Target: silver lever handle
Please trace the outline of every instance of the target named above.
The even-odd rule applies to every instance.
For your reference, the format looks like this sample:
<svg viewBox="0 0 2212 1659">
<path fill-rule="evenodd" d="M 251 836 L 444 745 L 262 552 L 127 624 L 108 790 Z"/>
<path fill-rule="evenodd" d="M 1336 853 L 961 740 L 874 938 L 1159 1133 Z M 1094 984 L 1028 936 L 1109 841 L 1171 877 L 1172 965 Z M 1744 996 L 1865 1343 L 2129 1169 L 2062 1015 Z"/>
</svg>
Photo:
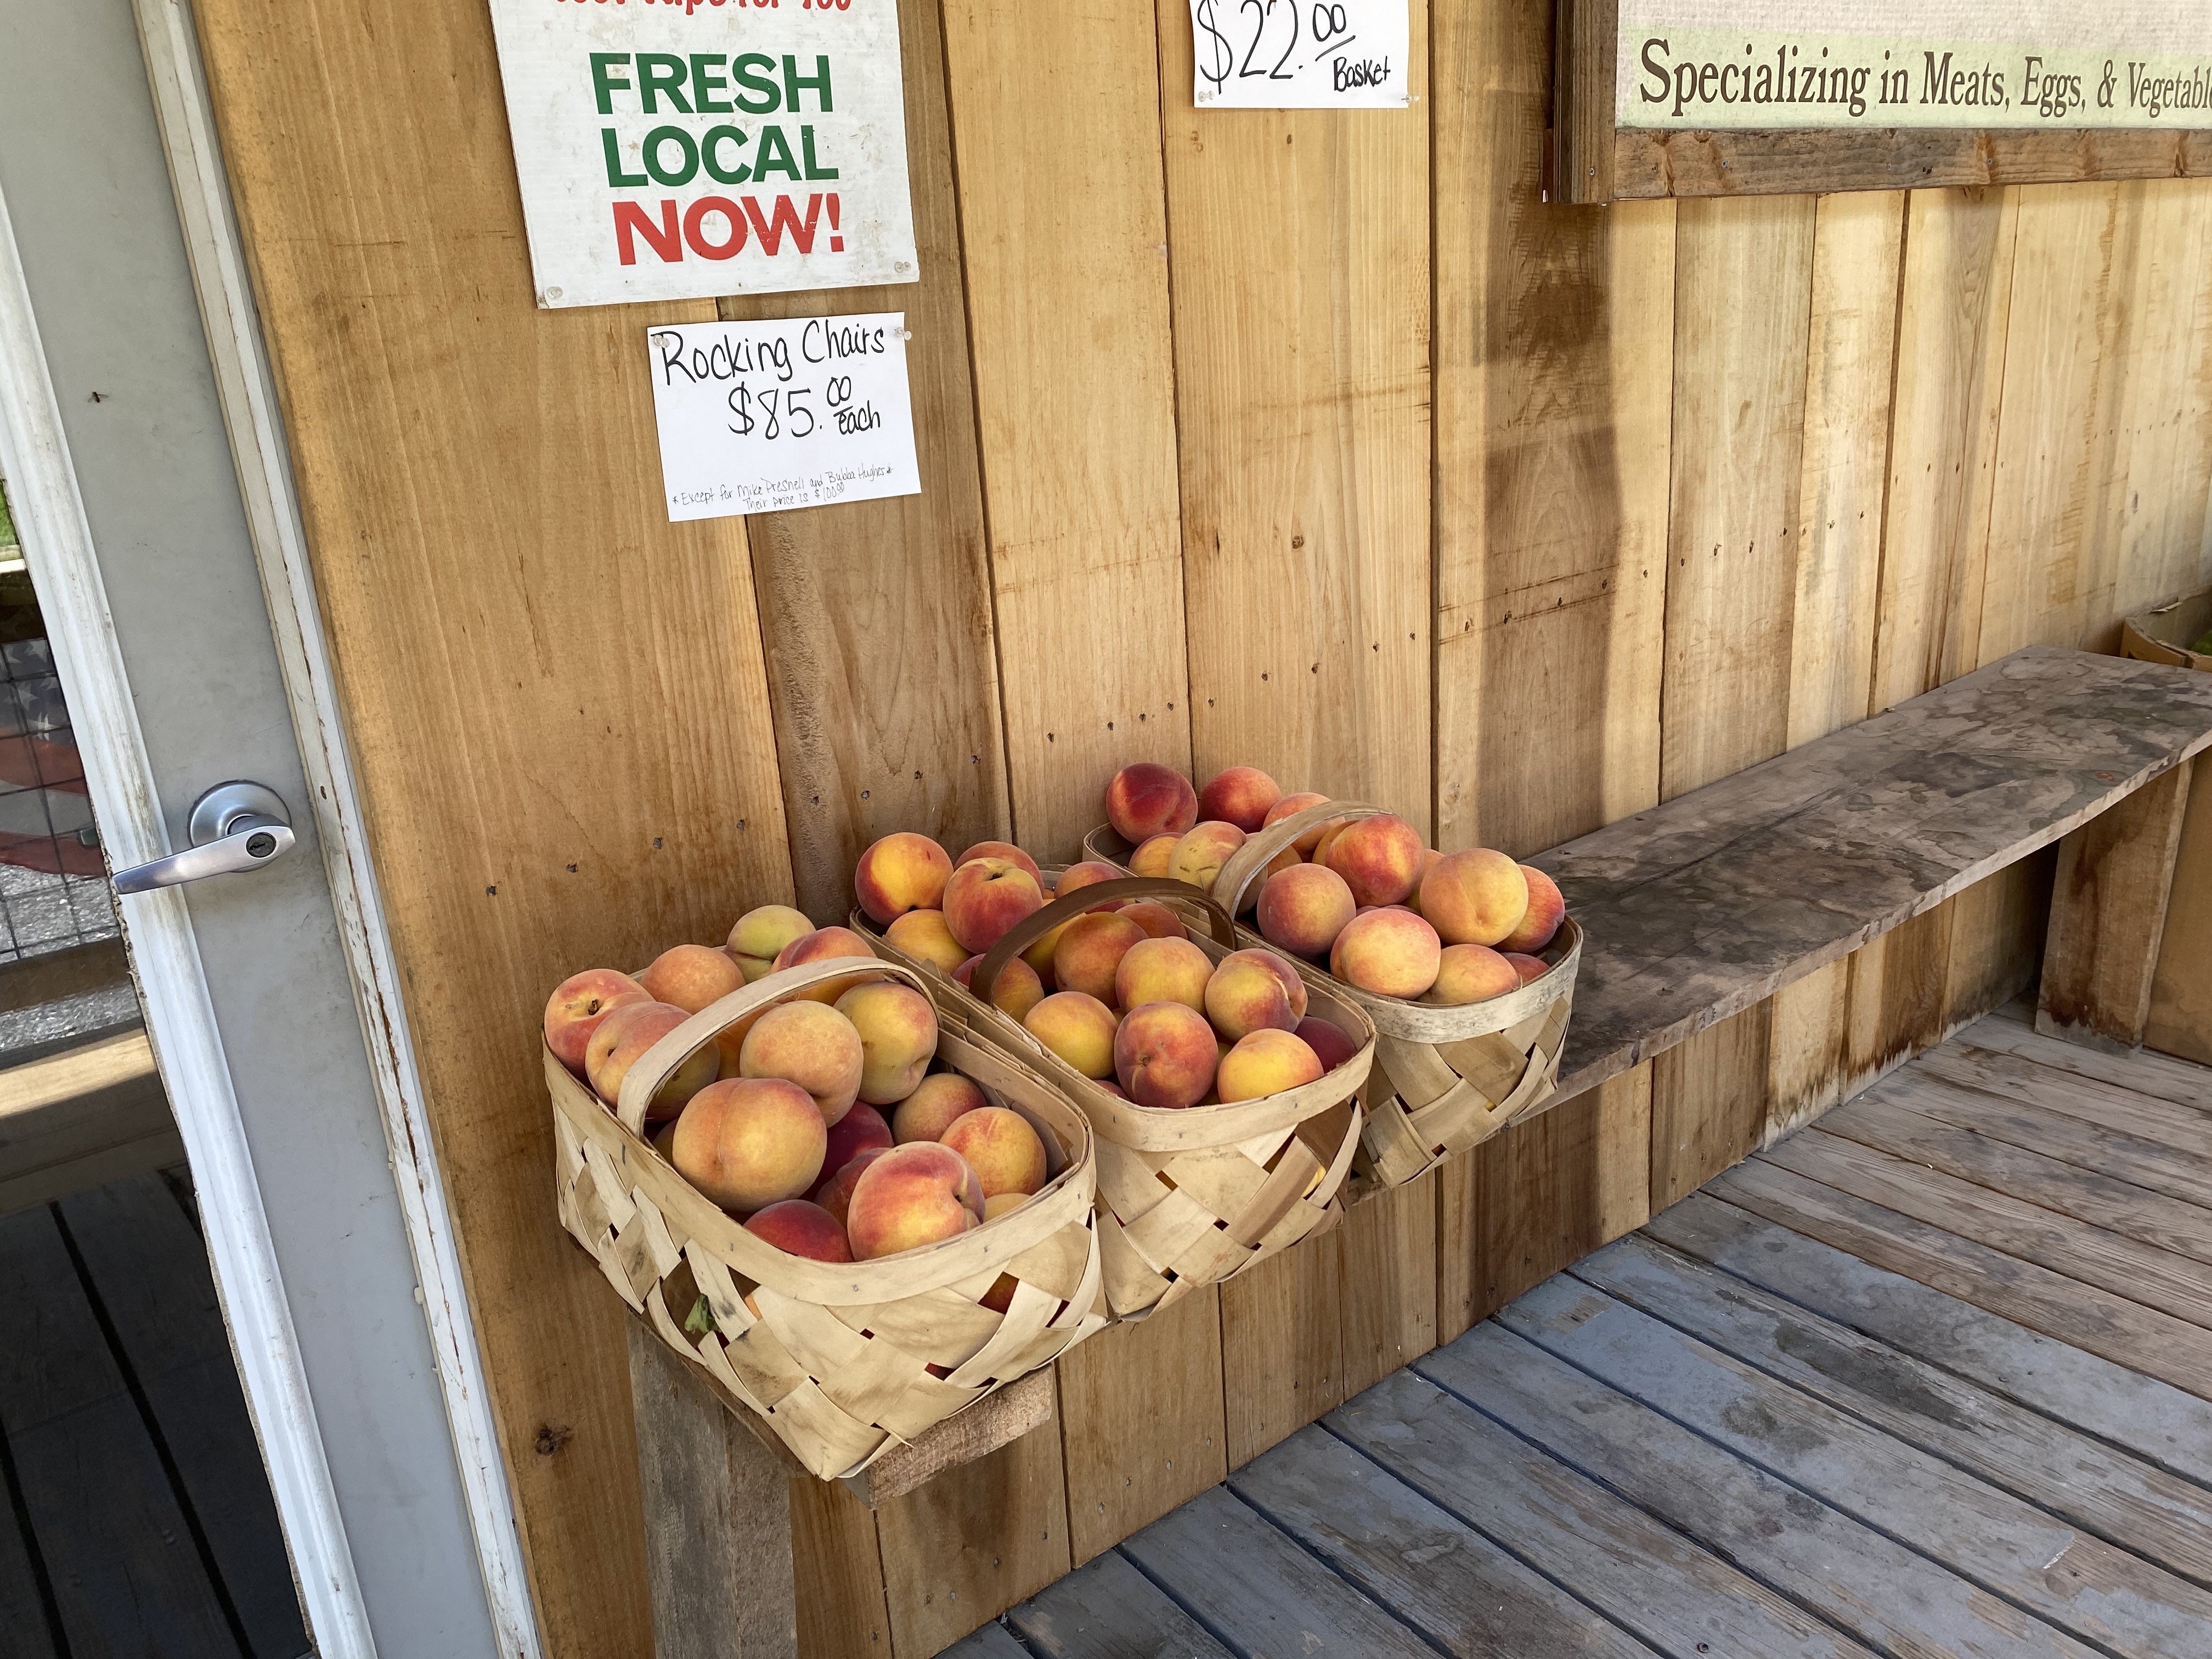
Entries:
<svg viewBox="0 0 2212 1659">
<path fill-rule="evenodd" d="M 190 849 L 113 873 L 112 883 L 118 894 L 137 894 L 216 875 L 254 870 L 275 860 L 296 844 L 282 799 L 264 786 L 248 781 L 233 781 L 209 790 L 194 804 L 188 823 L 192 844 Z"/>
</svg>

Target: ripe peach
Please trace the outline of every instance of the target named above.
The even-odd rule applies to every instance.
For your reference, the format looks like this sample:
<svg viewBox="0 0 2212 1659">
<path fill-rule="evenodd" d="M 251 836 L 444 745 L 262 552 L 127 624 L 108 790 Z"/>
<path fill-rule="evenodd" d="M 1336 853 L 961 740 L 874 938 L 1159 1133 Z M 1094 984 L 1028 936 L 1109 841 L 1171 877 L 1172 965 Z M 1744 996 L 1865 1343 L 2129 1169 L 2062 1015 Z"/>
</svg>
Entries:
<svg viewBox="0 0 2212 1659">
<path fill-rule="evenodd" d="M 936 1052 L 939 1026 L 930 999 L 909 986 L 891 981 L 856 986 L 840 997 L 836 1010 L 849 1019 L 859 1035 L 865 1058 L 858 1089 L 859 1098 L 874 1106 L 887 1105 L 905 1099 L 917 1087 Z"/>
<path fill-rule="evenodd" d="M 1068 866 L 1061 874 L 1053 890 L 1054 900 L 1066 897 L 1086 886 L 1122 878 L 1122 872 L 1109 864 L 1097 860 L 1085 860 Z M 1120 900 L 1107 900 L 1093 908 L 1118 911 L 1127 902 Z"/>
<path fill-rule="evenodd" d="M 1498 945 L 1499 951 L 1532 954 L 1544 950 L 1557 934 L 1566 915 L 1564 898 L 1558 886 L 1547 873 L 1531 866 L 1519 866 L 1528 888 L 1528 908 L 1520 922 Z"/>
<path fill-rule="evenodd" d="M 1267 827 L 1299 812 L 1326 803 L 1329 798 L 1312 792 L 1301 792 L 1282 797 L 1267 811 L 1261 827 Z M 1324 823 L 1303 833 L 1292 844 L 1302 858 L 1310 860 L 1315 857 L 1315 850 L 1322 837 L 1335 824 Z"/>
<path fill-rule="evenodd" d="M 1446 943 L 1496 945 L 1508 937 L 1522 920 L 1528 908 L 1528 887 L 1516 864 L 1502 853 L 1480 848 L 1447 854 L 1422 882 L 1422 912 Z"/>
<path fill-rule="evenodd" d="M 1551 971 L 1550 966 L 1537 957 L 1520 952 L 1504 953 L 1504 959 L 1513 966 L 1522 985 L 1529 984 Z"/>
<path fill-rule="evenodd" d="M 838 1121 L 830 1127 L 823 1169 L 833 1176 L 862 1152 L 872 1148 L 886 1149 L 895 1144 L 892 1131 L 880 1112 L 866 1103 L 855 1103 Z"/>
<path fill-rule="evenodd" d="M 864 1055 L 861 1037 L 851 1021 L 836 1008 L 805 999 L 796 999 L 769 1007 L 754 1023 L 740 1048 L 738 1073 L 744 1078 L 780 1078 L 795 1084 L 814 1098 L 826 1125 L 837 1125 L 853 1105 L 862 1079 Z"/>
<path fill-rule="evenodd" d="M 812 1200 L 836 1218 L 842 1228 L 848 1218 L 851 1194 L 861 1172 L 889 1149 L 872 1146 L 859 1152 L 817 1185 L 811 1194 Z"/>
<path fill-rule="evenodd" d="M 1350 886 L 1340 874 L 1325 866 L 1300 864 L 1269 877 L 1261 890 L 1257 909 L 1258 930 L 1273 944 L 1304 957 L 1322 957 L 1358 908 Z"/>
<path fill-rule="evenodd" d="M 1170 860 L 1180 836 L 1172 834 L 1163 834 L 1152 836 L 1136 848 L 1131 855 L 1128 867 L 1133 874 L 1158 878 L 1167 877 Z"/>
<path fill-rule="evenodd" d="M 1424 848 L 1421 837 L 1410 823 L 1394 815 L 1385 814 L 1348 823 L 1330 843 L 1327 855 L 1328 866 L 1344 878 L 1359 905 L 1396 905 L 1413 891 L 1422 868 Z"/>
<path fill-rule="evenodd" d="M 678 945 L 664 952 L 639 975 L 638 981 L 653 1000 L 696 1012 L 739 988 L 745 983 L 740 968 L 732 957 L 720 948 L 696 945 Z"/>
<path fill-rule="evenodd" d="M 1030 1009 L 1048 994 L 1040 975 L 1022 957 L 1015 957 L 1000 971 L 993 988 L 992 1005 L 1018 1022 L 1024 1020 Z M 981 955 L 969 958 L 954 973 L 957 982 L 972 989 L 973 971 L 981 959 Z"/>
<path fill-rule="evenodd" d="M 969 954 L 952 936 L 942 911 L 925 908 L 911 910 L 894 920 L 885 930 L 885 941 L 906 955 L 925 963 L 950 975 Z"/>
<path fill-rule="evenodd" d="M 1109 1000 L 1123 1010 L 1133 1010 L 1146 1004 L 1166 1001 L 1179 1003 L 1200 1014 L 1204 1012 L 1206 988 L 1214 968 L 1203 950 L 1182 937 L 1140 939 L 1120 960 Z"/>
<path fill-rule="evenodd" d="M 1038 878 L 1022 866 L 1001 858 L 985 857 L 957 866 L 945 890 L 944 906 L 947 924 L 954 938 L 970 953 L 984 952 L 1010 929 L 1043 906 L 1044 901 Z"/>
<path fill-rule="evenodd" d="M 876 840 L 861 854 L 854 873 L 854 891 L 862 909 L 878 924 L 887 924 L 910 910 L 937 908 L 953 866 L 945 849 L 929 837 L 915 832 L 896 832 Z"/>
<path fill-rule="evenodd" d="M 1049 989 L 1058 989 L 1054 966 L 1058 943 L 1068 923 L 1062 923 L 1042 934 L 1020 952 L 1019 957 L 1038 977 L 1042 985 Z"/>
<path fill-rule="evenodd" d="M 825 1262 L 845 1263 L 854 1260 L 842 1220 L 821 1205 L 802 1199 L 791 1199 L 771 1204 L 746 1219 L 745 1229 L 785 1253 Z"/>
<path fill-rule="evenodd" d="M 1080 915 L 1062 927 L 1052 963 L 1055 983 L 1060 990 L 1085 992 L 1109 1005 L 1115 998 L 1115 973 L 1128 951 L 1146 939 L 1141 927 L 1115 913 L 1093 913 Z"/>
<path fill-rule="evenodd" d="M 945 1130 L 962 1115 L 989 1104 L 987 1096 L 973 1081 L 957 1073 L 949 1072 L 927 1074 L 911 1095 L 896 1107 L 890 1121 L 890 1133 L 896 1145 L 919 1140 L 942 1140 Z"/>
<path fill-rule="evenodd" d="M 1223 1038 L 1232 1042 L 1261 1028 L 1292 1031 L 1304 1012 L 1307 994 L 1294 969 L 1268 951 L 1251 948 L 1230 954 L 1217 964 L 1205 991 L 1205 1011 L 1214 1029 Z"/>
<path fill-rule="evenodd" d="M 1294 1033 L 1315 1053 L 1327 1073 L 1354 1059 L 1358 1052 L 1358 1044 L 1339 1027 L 1316 1015 L 1301 1019 Z"/>
<path fill-rule="evenodd" d="M 828 1130 L 811 1097 L 798 1085 L 783 1079 L 726 1079 L 701 1090 L 677 1121 L 670 1142 L 669 1162 L 699 1191 L 727 1210 L 744 1214 L 805 1194 L 817 1183 L 825 1158 Z"/>
<path fill-rule="evenodd" d="M 1024 1018 L 1024 1028 L 1048 1049 L 1086 1078 L 1102 1079 L 1114 1074 L 1113 1049 L 1117 1020 L 1112 1011 L 1099 999 L 1080 992 L 1059 992 L 1040 1000 Z"/>
<path fill-rule="evenodd" d="M 1122 1020 L 1113 1042 L 1114 1072 L 1123 1090 L 1134 1103 L 1155 1108 L 1183 1109 L 1199 1103 L 1213 1084 L 1218 1054 L 1213 1031 L 1201 1015 L 1180 1001 L 1157 1001 L 1137 1006 Z"/>
<path fill-rule="evenodd" d="M 1198 812 L 1200 820 L 1218 820 L 1232 823 L 1249 835 L 1257 831 L 1266 821 L 1268 813 L 1282 799 L 1283 792 L 1273 778 L 1257 768 L 1240 765 L 1228 768 L 1212 777 L 1199 794 Z"/>
<path fill-rule="evenodd" d="M 848 1233 L 855 1260 L 868 1261 L 951 1238 L 981 1224 L 985 1197 L 976 1174 L 956 1152 L 935 1143 L 916 1141 L 881 1154 L 863 1170 L 853 1190 L 848 1214 Z"/>
<path fill-rule="evenodd" d="M 995 859 L 1014 864 L 1026 871 L 1042 892 L 1047 884 L 1035 860 L 1026 852 L 1010 842 L 995 840 L 987 840 L 974 844 L 961 854 L 955 861 L 955 867 L 983 859 Z"/>
<path fill-rule="evenodd" d="M 1209 821 L 1198 824 L 1182 836 L 1171 852 L 1167 873 L 1170 878 L 1182 881 L 1210 892 L 1223 863 L 1248 838 L 1244 831 L 1231 823 Z"/>
<path fill-rule="evenodd" d="M 732 926 L 726 947 L 738 965 L 748 984 L 773 970 L 776 959 L 787 945 L 815 931 L 815 924 L 802 913 L 788 906 L 768 905 L 747 912 Z"/>
<path fill-rule="evenodd" d="M 1324 865 L 1328 864 L 1329 852 L 1334 842 L 1350 824 L 1352 820 L 1336 820 L 1326 823 L 1322 826 L 1314 848 L 1308 855 L 1309 861 Z"/>
<path fill-rule="evenodd" d="M 1126 905 L 1118 914 L 1134 922 L 1151 938 L 1184 939 L 1188 938 L 1187 931 L 1178 918 L 1163 904 L 1149 901 L 1137 901 Z"/>
<path fill-rule="evenodd" d="M 1491 947 L 1472 944 L 1458 944 L 1442 950 L 1436 981 L 1422 998 L 1422 1001 L 1443 1006 L 1460 1006 L 1482 1000 L 1516 988 L 1522 982 L 1512 963 Z"/>
<path fill-rule="evenodd" d="M 587 969 L 564 981 L 549 998 L 543 1019 L 545 1042 L 556 1058 L 573 1073 L 583 1073 L 589 1041 L 608 1013 L 617 1006 L 653 1000 L 644 988 L 629 975 L 612 969 Z"/>
<path fill-rule="evenodd" d="M 1436 868 L 1444 855 L 1434 848 L 1424 848 L 1421 870 L 1413 889 L 1401 902 L 1417 914 L 1421 914 L 1420 886 L 1429 873 Z"/>
<path fill-rule="evenodd" d="M 1006 1191 L 987 1197 L 985 1206 L 985 1220 L 994 1220 L 1020 1207 L 1031 1194 L 1015 1191 Z M 1000 1282 L 1011 1284 L 1003 1275 Z M 1006 1309 L 1000 1307 L 998 1310 L 1003 1312 Z"/>
<path fill-rule="evenodd" d="M 814 961 L 857 957 L 873 963 L 877 959 L 867 941 L 848 928 L 834 926 L 816 930 L 792 941 L 774 958 L 773 971 L 779 971 Z M 830 1004 L 860 981 L 857 975 L 827 980 L 793 994 L 799 999 Z"/>
<path fill-rule="evenodd" d="M 1171 768 L 1151 763 L 1139 763 L 1123 767 L 1109 783 L 1105 793 L 1105 810 L 1111 826 L 1126 841 L 1134 845 L 1160 833 L 1180 835 L 1197 822 L 1197 796 L 1188 780 Z"/>
<path fill-rule="evenodd" d="M 1004 1194 L 1033 1194 L 1043 1186 L 1047 1172 L 1047 1152 L 1036 1129 L 1019 1114 L 1004 1107 L 987 1106 L 961 1115 L 941 1137 L 941 1144 L 960 1153 L 976 1174 L 987 1199 Z"/>
<path fill-rule="evenodd" d="M 1126 1100 L 1130 1098 L 1115 1079 L 1094 1079 L 1096 1086 L 1107 1094 L 1115 1098 Z"/>
<path fill-rule="evenodd" d="M 1221 1102 L 1230 1103 L 1285 1091 L 1320 1079 L 1325 1072 L 1321 1060 L 1310 1046 L 1291 1031 L 1261 1029 L 1242 1037 L 1219 1063 L 1216 1088 Z"/>
<path fill-rule="evenodd" d="M 1363 910 L 1341 931 L 1332 949 L 1329 967 L 1333 975 L 1372 994 L 1405 998 L 1419 997 L 1435 983 L 1440 963 L 1441 945 L 1436 930 L 1426 920 L 1400 906 Z"/>
<path fill-rule="evenodd" d="M 603 1017 L 586 1048 L 586 1079 L 601 1100 L 611 1106 L 617 1103 L 623 1082 L 633 1063 L 661 1038 L 689 1018 L 684 1010 L 658 1001 L 626 1002 Z M 675 1115 L 695 1094 L 714 1081 L 720 1073 L 720 1050 L 710 1042 L 689 1059 L 665 1081 L 647 1108 L 646 1121 L 649 1124 Z"/>
</svg>

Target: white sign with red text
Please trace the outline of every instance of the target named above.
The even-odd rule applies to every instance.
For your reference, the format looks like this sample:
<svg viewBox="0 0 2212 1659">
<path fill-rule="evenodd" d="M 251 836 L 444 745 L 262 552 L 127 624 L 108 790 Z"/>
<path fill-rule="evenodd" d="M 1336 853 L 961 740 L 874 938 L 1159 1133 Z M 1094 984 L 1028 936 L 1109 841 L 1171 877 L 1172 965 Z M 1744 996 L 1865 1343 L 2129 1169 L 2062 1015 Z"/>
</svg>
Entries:
<svg viewBox="0 0 2212 1659">
<path fill-rule="evenodd" d="M 539 306 L 584 306 L 899 283 L 918 279 L 908 185 L 896 0 L 492 0 L 492 13 Z"/>
<path fill-rule="evenodd" d="M 672 523 L 921 493 L 902 313 L 664 325 L 646 331 L 665 496 Z"/>
</svg>

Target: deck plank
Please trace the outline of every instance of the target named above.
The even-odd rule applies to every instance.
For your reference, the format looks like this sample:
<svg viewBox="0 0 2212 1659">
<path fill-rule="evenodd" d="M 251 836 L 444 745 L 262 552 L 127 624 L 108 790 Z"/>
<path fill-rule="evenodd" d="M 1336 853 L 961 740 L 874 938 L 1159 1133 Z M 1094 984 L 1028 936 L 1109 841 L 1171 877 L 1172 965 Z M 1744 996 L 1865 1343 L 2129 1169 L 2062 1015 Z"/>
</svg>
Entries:
<svg viewBox="0 0 2212 1659">
<path fill-rule="evenodd" d="M 1765 1293 L 1649 1239 L 1632 1236 L 1577 1265 L 1572 1277 L 1735 1358 L 2154 1563 L 2203 1584 L 2212 1583 L 2212 1491 L 2116 1450 L 2085 1434 Z"/>
<path fill-rule="evenodd" d="M 1915 1061 L 1913 1068 L 1921 1076 L 1995 1097 L 2205 1159 L 2212 1159 L 2212 1112 L 2166 1101 L 1977 1044 L 1962 1036 L 1942 1045 Z"/>
<path fill-rule="evenodd" d="M 1796 1604 L 1836 1624 L 1877 1650 L 1927 1659 L 2022 1659 L 2031 1655 L 2087 1659 L 2093 1650 L 2050 1624 L 2002 1604 L 1944 1566 L 1788 1484 L 1553 1356 L 1493 1320 L 1417 1364 L 1418 1372 L 1563 1461 L 1600 1479 L 1629 1501 Z M 1479 1491 L 1489 1484 L 1486 1471 L 1462 1471 Z"/>
<path fill-rule="evenodd" d="M 22 1659 L 59 1659 L 46 1603 L 40 1590 L 30 1539 L 20 1522 L 9 1471 L 0 1468 L 0 1632 L 6 1632 L 7 1650 L 12 1659 L 20 1652 Z M 5 1455 L 4 1425 L 0 1425 L 0 1455 Z"/>
<path fill-rule="evenodd" d="M 1207 1490 L 1121 1543 L 1121 1551 L 1174 1599 L 1194 1612 L 1224 1644 L 1247 1654 L 1334 1654 L 1376 1656 L 1378 1659 L 1433 1659 L 1434 1650 L 1415 1632 L 1340 1578 L 1318 1565 L 1308 1553 L 1223 1486 Z"/>
<path fill-rule="evenodd" d="M 1825 1625 L 1716 1553 L 1685 1538 L 1542 1449 L 1528 1444 L 1421 1374 L 1401 1371 L 1331 1417 L 1329 1426 L 1431 1500 L 1484 1533 L 1513 1546 L 1638 1640 L 1671 1656 L 1714 1650 L 1766 1655 L 1838 1656 L 1866 1653 L 1863 1645 Z"/>
<path fill-rule="evenodd" d="M 199 1659 L 238 1650 L 149 1434 L 100 1331 L 50 1210 L 40 1208 L 0 1218 L 0 1412 L 71 1652 Z"/>
<path fill-rule="evenodd" d="M 284 1541 L 199 1235 L 160 1177 L 142 1175 L 77 1194 L 58 1206 L 95 1291 L 116 1328 L 245 1630 L 253 1659 L 295 1659 L 309 1646 Z"/>
<path fill-rule="evenodd" d="M 1651 1650 L 1329 1432 L 1309 1427 L 1231 1477 L 1231 1489 L 1274 1524 L 1322 1557 L 1354 1584 L 1452 1654 L 1493 1659 L 1650 1659 Z M 1363 1407 L 1364 1420 L 1379 1407 Z"/>
<path fill-rule="evenodd" d="M 1671 1207 L 1646 1227 L 1646 1235 L 1830 1319 L 2133 1452 L 2151 1463 L 2203 1485 L 2212 1486 L 2212 1405 L 2157 1379 L 1883 1267 L 1705 1193 Z"/>
<path fill-rule="evenodd" d="M 2212 1593 L 2112 1546 L 1931 1455 L 1917 1450 L 1592 1288 L 1563 1277 L 1528 1293 L 1498 1316 L 1505 1328 L 1793 1485 L 1949 1566 L 1990 1592 L 2125 1659 L 2173 1659 L 2212 1629 Z"/>
<path fill-rule="evenodd" d="M 2008 1003 L 1960 1034 L 1960 1038 L 1975 1045 L 2179 1105 L 2212 1112 L 2212 1072 L 2194 1064 L 2143 1049 L 2124 1054 L 2090 1048 L 2045 1036 L 2034 1030 L 2033 1004 Z"/>
<path fill-rule="evenodd" d="M 945 1651 L 945 1659 L 1030 1659 L 1030 1656 L 1020 1642 L 1003 1626 L 994 1621 L 980 1627 Z"/>
<path fill-rule="evenodd" d="M 1109 1551 L 1042 1590 L 1030 1601 L 1010 1611 L 1006 1620 L 1031 1650 L 1051 1659 L 1235 1659 L 1224 1647 L 1116 1551 Z"/>
</svg>

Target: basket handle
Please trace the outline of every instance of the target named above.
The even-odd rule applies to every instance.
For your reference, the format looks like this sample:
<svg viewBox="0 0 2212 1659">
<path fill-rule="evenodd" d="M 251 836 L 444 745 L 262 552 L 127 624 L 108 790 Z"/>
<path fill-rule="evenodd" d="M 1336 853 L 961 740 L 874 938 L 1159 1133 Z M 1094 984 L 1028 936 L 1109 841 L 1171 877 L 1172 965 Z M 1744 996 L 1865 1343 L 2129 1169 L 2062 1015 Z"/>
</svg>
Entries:
<svg viewBox="0 0 2212 1659">
<path fill-rule="evenodd" d="M 1231 915 L 1243 913 L 1246 890 L 1268 862 L 1305 832 L 1327 823 L 1386 815 L 1388 809 L 1352 802 L 1328 801 L 1307 808 L 1249 836 L 1220 867 L 1212 891 Z"/>
<path fill-rule="evenodd" d="M 646 1109 L 669 1077 L 698 1051 L 744 1017 L 808 987 L 831 979 L 866 975 L 872 979 L 896 976 L 929 996 L 928 986 L 920 975 L 902 965 L 881 959 L 848 957 L 821 959 L 763 976 L 702 1009 L 667 1032 L 632 1064 L 617 1094 L 617 1116 L 634 1133 L 641 1133 Z"/>
<path fill-rule="evenodd" d="M 1165 897 L 1203 906 L 1213 939 L 1226 951 L 1237 948 L 1231 916 L 1201 889 L 1187 883 L 1165 878 L 1131 876 L 1091 884 L 1063 897 L 1057 897 L 1016 925 L 985 953 L 972 975 L 969 988 L 976 998 L 988 1005 L 999 975 L 1013 957 L 1055 927 L 1105 901 L 1120 898 Z"/>
</svg>

